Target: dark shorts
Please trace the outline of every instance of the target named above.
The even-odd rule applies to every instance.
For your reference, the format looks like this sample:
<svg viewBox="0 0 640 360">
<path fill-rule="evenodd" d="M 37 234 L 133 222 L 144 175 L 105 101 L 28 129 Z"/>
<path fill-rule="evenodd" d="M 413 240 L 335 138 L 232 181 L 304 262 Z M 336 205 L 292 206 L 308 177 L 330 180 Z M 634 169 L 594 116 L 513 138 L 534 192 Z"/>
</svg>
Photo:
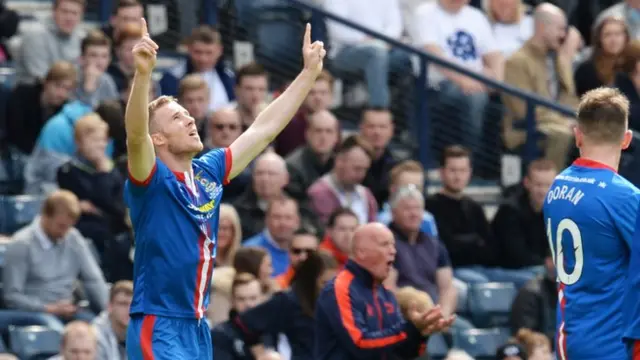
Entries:
<svg viewBox="0 0 640 360">
<path fill-rule="evenodd" d="M 200 320 L 192 319 L 166 317 L 140 314 L 132 316 L 128 328 L 126 340 L 128 359 L 132 360 L 209 360 L 213 359 L 210 330 L 205 319 Z"/>
</svg>

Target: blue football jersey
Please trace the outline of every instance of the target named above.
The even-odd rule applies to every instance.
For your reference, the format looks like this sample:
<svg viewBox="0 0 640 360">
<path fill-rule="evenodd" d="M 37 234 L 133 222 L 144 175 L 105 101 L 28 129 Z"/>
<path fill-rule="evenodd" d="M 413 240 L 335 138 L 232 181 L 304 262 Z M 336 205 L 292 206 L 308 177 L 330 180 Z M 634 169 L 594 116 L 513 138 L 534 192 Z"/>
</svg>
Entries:
<svg viewBox="0 0 640 360">
<path fill-rule="evenodd" d="M 626 359 L 627 353 L 622 338 L 624 327 L 622 311 L 629 262 L 631 241 L 635 226 L 639 190 L 608 166 L 591 160 L 580 158 L 556 177 L 545 199 L 543 210 L 546 229 L 557 271 L 558 282 L 557 339 L 556 347 L 559 360 L 574 359 Z"/>
<path fill-rule="evenodd" d="M 173 172 L 158 159 L 148 179 L 143 182 L 136 181 L 130 177 L 125 186 L 125 199 L 129 208 L 136 243 L 134 259 L 134 294 L 130 312 L 182 318 L 203 318 L 209 303 L 209 286 L 215 258 L 219 217 L 219 205 L 223 190 L 223 184 L 227 183 L 232 161 L 230 149 L 214 149 L 192 162 L 192 171 L 183 173 Z"/>
</svg>

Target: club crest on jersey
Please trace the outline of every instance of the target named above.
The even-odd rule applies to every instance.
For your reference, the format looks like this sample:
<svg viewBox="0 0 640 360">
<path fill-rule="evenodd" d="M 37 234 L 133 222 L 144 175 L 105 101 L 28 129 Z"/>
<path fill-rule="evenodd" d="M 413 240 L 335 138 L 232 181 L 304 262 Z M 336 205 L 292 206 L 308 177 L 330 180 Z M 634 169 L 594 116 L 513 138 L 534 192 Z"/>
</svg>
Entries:
<svg viewBox="0 0 640 360">
<path fill-rule="evenodd" d="M 218 197 L 222 192 L 223 188 L 221 184 L 217 184 L 215 181 L 211 181 L 204 176 L 203 175 L 203 171 L 199 171 L 195 176 L 195 180 L 200 183 L 203 187 L 208 196 L 214 199 Z"/>
</svg>

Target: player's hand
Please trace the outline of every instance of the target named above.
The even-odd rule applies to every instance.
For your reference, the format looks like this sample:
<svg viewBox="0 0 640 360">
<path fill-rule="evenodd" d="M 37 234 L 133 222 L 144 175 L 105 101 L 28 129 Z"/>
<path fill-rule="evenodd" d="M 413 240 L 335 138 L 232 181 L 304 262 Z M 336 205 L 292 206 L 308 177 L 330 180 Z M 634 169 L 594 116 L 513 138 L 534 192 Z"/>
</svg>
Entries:
<svg viewBox="0 0 640 360">
<path fill-rule="evenodd" d="M 311 43 L 311 25 L 307 23 L 306 27 L 303 42 L 302 52 L 304 61 L 304 68 L 310 71 L 317 76 L 320 74 L 323 68 L 323 60 L 326 54 L 323 42 L 319 41 Z"/>
<path fill-rule="evenodd" d="M 158 46 L 150 37 L 148 31 L 146 22 L 144 18 L 141 18 L 142 37 L 134 47 L 132 51 L 133 53 L 136 71 L 143 74 L 150 74 L 153 70 L 155 66 Z"/>
</svg>

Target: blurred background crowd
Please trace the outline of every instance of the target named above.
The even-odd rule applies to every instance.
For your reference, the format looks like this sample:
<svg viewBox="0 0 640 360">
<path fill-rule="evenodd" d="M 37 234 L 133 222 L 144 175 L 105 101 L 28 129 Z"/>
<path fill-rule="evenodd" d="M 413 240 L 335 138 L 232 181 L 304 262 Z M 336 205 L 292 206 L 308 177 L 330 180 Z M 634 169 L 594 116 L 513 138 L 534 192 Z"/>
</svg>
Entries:
<svg viewBox="0 0 640 360">
<path fill-rule="evenodd" d="M 124 112 L 134 68 L 131 49 L 141 36 L 140 18 L 145 15 L 151 36 L 161 47 L 151 95 L 174 95 L 196 120 L 205 149 L 229 146 L 252 122 L 258 113 L 285 88 L 301 67 L 300 47 L 303 25 L 311 22 L 314 40 L 322 40 L 329 51 L 325 67 L 298 113 L 272 145 L 224 189 L 209 317 L 216 359 L 293 359 L 302 335 L 287 332 L 284 320 L 259 318 L 253 310 L 286 290 L 301 264 L 312 254 L 331 254 L 324 266 L 336 269 L 346 264 L 352 234 L 359 224 L 377 221 L 389 226 L 396 239 L 395 270 L 385 285 L 395 292 L 403 310 L 412 302 L 441 305 L 445 314 L 459 314 L 450 330 L 430 337 L 426 352 L 431 359 L 552 359 L 554 349 L 556 282 L 541 212 L 547 190 L 557 173 L 577 156 L 573 141 L 574 110 L 581 94 L 600 86 L 618 87 L 631 100 L 630 127 L 640 126 L 640 1 L 441 0 L 0 0 L 0 266 L 1 276 L 0 350 L 23 359 L 47 358 L 125 360 L 124 342 L 132 293 L 132 262 L 135 244 L 122 194 L 126 173 Z M 635 184 L 640 183 L 639 150 L 634 143 L 623 155 L 620 172 Z M 249 333 L 259 333 L 262 349 L 250 348 Z M 238 318 L 255 327 L 244 331 L 234 324 Z"/>
</svg>

